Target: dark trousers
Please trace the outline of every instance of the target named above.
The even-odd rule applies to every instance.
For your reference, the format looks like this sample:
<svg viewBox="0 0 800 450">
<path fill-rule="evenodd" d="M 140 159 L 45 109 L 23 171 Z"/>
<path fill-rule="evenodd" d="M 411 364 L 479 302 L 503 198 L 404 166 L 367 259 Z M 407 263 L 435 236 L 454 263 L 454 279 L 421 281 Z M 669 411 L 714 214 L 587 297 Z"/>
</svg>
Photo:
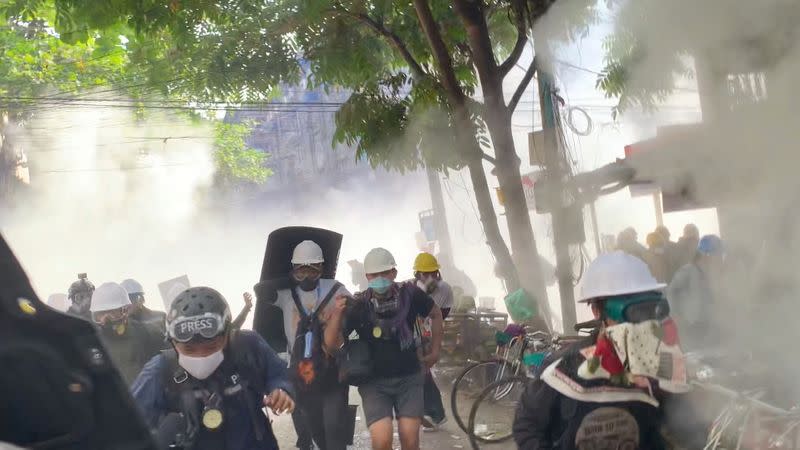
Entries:
<svg viewBox="0 0 800 450">
<path fill-rule="evenodd" d="M 301 411 L 299 407 L 297 407 L 292 414 L 292 418 L 297 437 L 296 447 L 301 450 L 311 450 L 313 447 L 312 436 L 311 431 L 304 415 Z"/>
<path fill-rule="evenodd" d="M 347 446 L 352 440 L 352 436 L 346 436 L 349 430 L 348 423 L 349 412 L 348 407 L 348 401 L 349 385 L 335 387 L 327 392 L 319 395 L 313 395 L 303 398 L 298 398 L 298 408 L 297 408 L 305 425 L 313 436 L 313 440 L 321 450 L 345 450 Z M 297 430 L 297 420 L 295 426 Z"/>
<path fill-rule="evenodd" d="M 428 371 L 425 378 L 424 389 L 424 407 L 425 415 L 430 417 L 437 423 L 444 420 L 446 413 L 443 405 L 440 391 L 434 380 L 430 371 Z"/>
</svg>

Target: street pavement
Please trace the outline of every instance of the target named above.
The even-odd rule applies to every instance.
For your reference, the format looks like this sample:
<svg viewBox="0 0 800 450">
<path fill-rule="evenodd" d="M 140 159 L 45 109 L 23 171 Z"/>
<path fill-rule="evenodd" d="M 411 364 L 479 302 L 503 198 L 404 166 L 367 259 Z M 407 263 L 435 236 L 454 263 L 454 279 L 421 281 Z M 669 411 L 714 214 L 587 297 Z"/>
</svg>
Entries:
<svg viewBox="0 0 800 450">
<path fill-rule="evenodd" d="M 465 433 L 461 431 L 451 416 L 449 405 L 449 397 L 450 385 L 439 380 L 439 386 L 442 391 L 443 400 L 447 410 L 448 420 L 437 432 L 421 432 L 421 450 L 428 450 L 471 449 L 471 445 Z M 273 427 L 281 449 L 288 450 L 295 448 L 296 437 L 290 414 L 278 417 L 271 415 L 273 422 Z M 348 447 L 349 450 L 371 450 L 369 434 L 363 419 L 363 411 L 359 407 L 356 425 L 356 432 L 353 446 Z M 481 449 L 492 450 L 512 450 L 516 448 L 512 440 L 499 444 L 481 444 Z M 361 405 L 361 400 L 356 388 L 351 388 L 350 395 L 350 404 Z M 395 430 L 394 443 L 394 449 L 400 449 L 399 440 Z"/>
</svg>

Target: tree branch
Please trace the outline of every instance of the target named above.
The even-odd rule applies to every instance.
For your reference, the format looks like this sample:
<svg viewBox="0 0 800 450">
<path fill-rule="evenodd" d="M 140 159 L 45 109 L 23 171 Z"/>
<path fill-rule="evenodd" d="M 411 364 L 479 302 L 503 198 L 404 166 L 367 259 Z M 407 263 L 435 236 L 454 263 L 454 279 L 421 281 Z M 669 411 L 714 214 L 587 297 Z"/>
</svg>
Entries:
<svg viewBox="0 0 800 450">
<path fill-rule="evenodd" d="M 535 56 L 531 62 L 531 63 L 524 76 L 509 102 L 508 107 L 509 112 L 513 113 L 529 84 L 537 70 L 537 60 Z"/>
<path fill-rule="evenodd" d="M 492 45 L 482 3 L 478 1 L 468 0 L 453 0 L 453 6 L 456 13 L 461 19 L 466 31 L 469 44 L 472 51 L 473 61 L 478 74 L 486 105 L 491 109 L 493 108 L 498 112 L 505 109 L 502 81 Z"/>
<path fill-rule="evenodd" d="M 409 66 L 413 76 L 417 78 L 423 78 L 429 76 L 424 69 L 416 60 L 410 52 L 407 46 L 397 34 L 385 27 L 385 25 L 373 19 L 367 15 L 362 13 L 355 13 L 340 6 L 332 8 L 332 12 L 352 18 L 370 28 L 379 35 L 387 39 L 392 47 L 397 50 Z"/>
<path fill-rule="evenodd" d="M 422 29 L 425 34 L 430 46 L 435 61 L 437 65 L 445 92 L 453 103 L 453 106 L 463 105 L 465 96 L 456 77 L 451 56 L 435 20 L 427 0 L 413 0 L 413 4 L 416 11 Z"/>
<path fill-rule="evenodd" d="M 528 42 L 527 27 L 524 10 L 524 3 L 518 0 L 512 3 L 512 9 L 516 15 L 517 39 L 513 48 L 507 59 L 499 66 L 499 72 L 501 77 L 504 78 L 514 67 L 523 53 L 525 46 Z"/>
</svg>

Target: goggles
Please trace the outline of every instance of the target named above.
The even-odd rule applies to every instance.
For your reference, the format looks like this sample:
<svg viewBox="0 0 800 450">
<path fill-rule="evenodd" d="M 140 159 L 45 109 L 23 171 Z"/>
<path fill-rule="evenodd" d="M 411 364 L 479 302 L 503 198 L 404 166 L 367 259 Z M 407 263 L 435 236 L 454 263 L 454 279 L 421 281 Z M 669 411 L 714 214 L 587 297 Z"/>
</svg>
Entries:
<svg viewBox="0 0 800 450">
<path fill-rule="evenodd" d="M 205 339 L 212 339 L 224 333 L 227 327 L 227 322 L 220 314 L 208 313 L 198 316 L 182 317 L 173 321 L 168 324 L 168 335 L 173 340 L 182 343 L 188 342 L 198 336 Z"/>
<path fill-rule="evenodd" d="M 128 312 L 128 307 L 124 307 L 117 309 L 113 310 L 96 312 L 92 314 L 93 319 L 96 323 L 115 322 L 123 320 L 126 316 Z"/>
<path fill-rule="evenodd" d="M 610 298 L 606 299 L 604 307 L 604 313 L 606 317 L 620 323 L 639 323 L 651 320 L 662 321 L 668 317 L 670 312 L 669 304 L 664 296 L 659 292 L 647 292 L 645 293 Z"/>
<path fill-rule="evenodd" d="M 292 277 L 297 281 L 303 281 L 307 279 L 312 279 L 312 280 L 320 278 L 322 273 L 322 264 L 318 265 L 297 265 L 293 267 L 292 272 Z"/>
</svg>

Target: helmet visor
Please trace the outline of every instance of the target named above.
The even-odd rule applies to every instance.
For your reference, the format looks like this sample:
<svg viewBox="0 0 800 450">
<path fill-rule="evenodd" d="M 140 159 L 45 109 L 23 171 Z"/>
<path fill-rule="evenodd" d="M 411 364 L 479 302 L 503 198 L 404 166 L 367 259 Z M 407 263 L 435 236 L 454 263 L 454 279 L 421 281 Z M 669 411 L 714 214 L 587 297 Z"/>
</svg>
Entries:
<svg viewBox="0 0 800 450">
<path fill-rule="evenodd" d="M 175 341 L 183 343 L 188 342 L 198 336 L 205 339 L 211 339 L 220 335 L 225 331 L 226 325 L 226 321 L 218 314 L 207 313 L 200 316 L 181 317 L 169 323 L 168 328 L 168 333 L 170 338 Z"/>
</svg>

